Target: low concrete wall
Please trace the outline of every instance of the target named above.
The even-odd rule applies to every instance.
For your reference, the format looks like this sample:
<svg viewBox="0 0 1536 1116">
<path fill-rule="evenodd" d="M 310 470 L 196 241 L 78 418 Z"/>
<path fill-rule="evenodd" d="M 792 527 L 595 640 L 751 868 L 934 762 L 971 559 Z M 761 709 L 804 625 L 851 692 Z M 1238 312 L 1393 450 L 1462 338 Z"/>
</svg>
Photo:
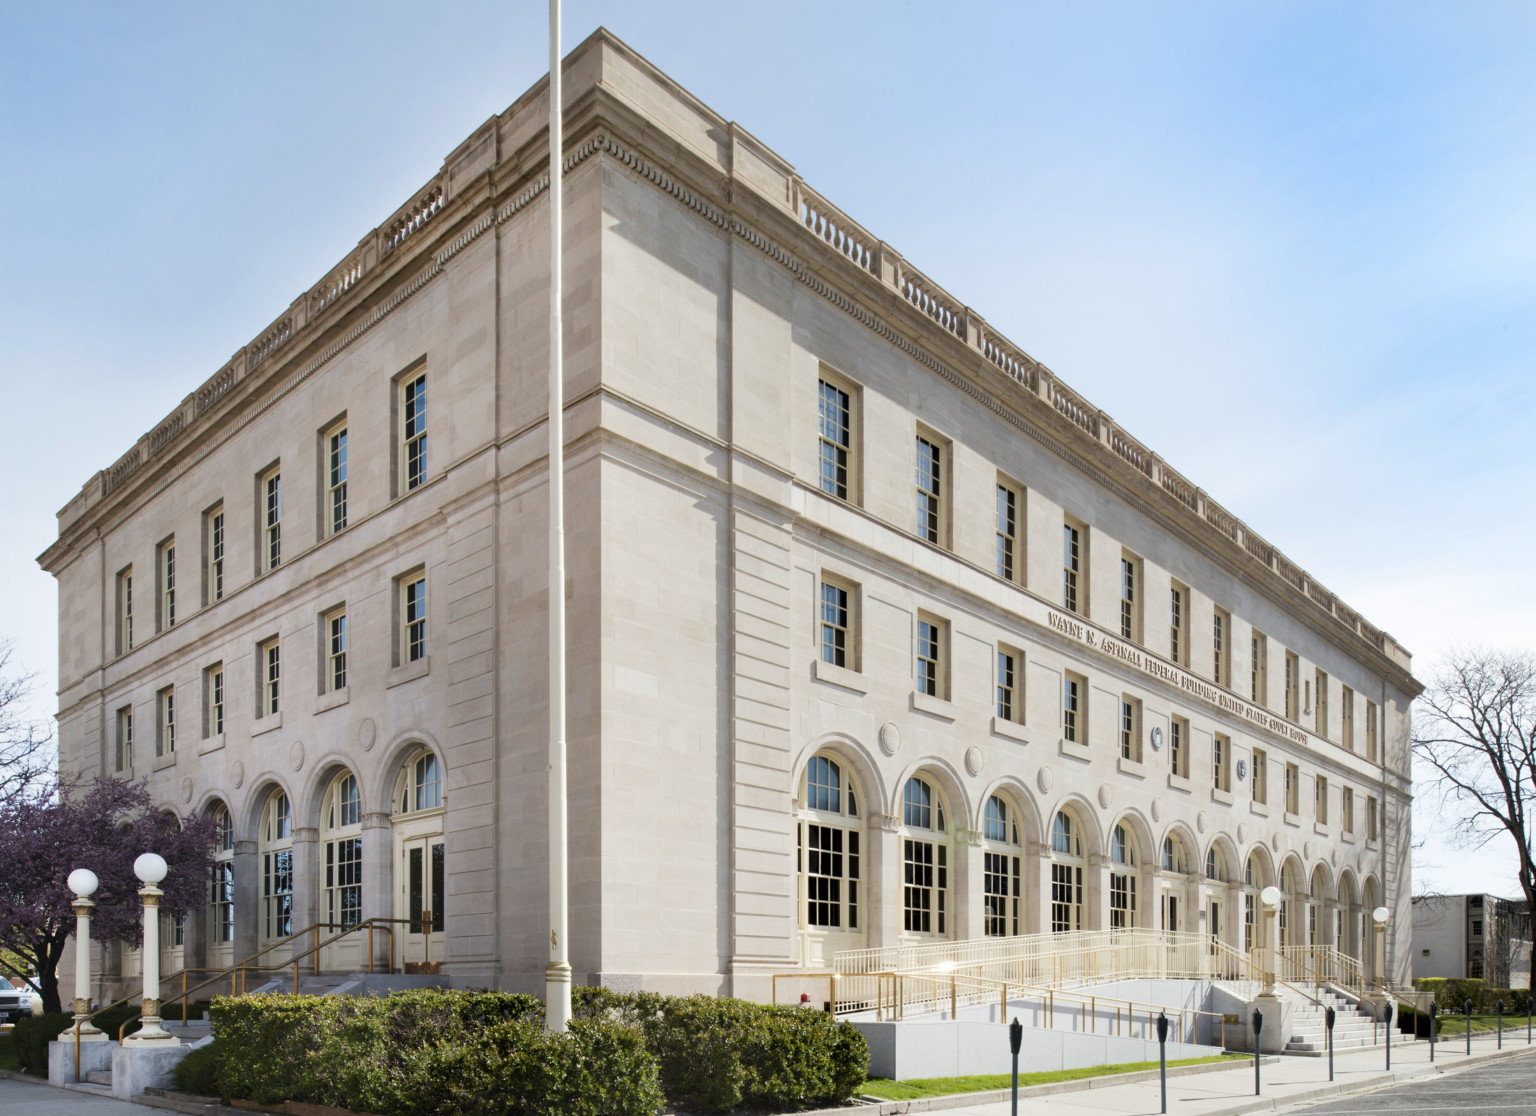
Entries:
<svg viewBox="0 0 1536 1116">
<path fill-rule="evenodd" d="M 66 1031 L 67 1039 L 50 1041 L 48 1051 L 49 1084 L 58 1087 L 76 1082 L 75 1063 L 75 1043 L 71 1032 Z M 97 1041 L 80 1043 L 80 1079 L 90 1072 L 109 1070 L 111 1066 L 111 1054 L 117 1045 L 114 1041 Z"/>
</svg>

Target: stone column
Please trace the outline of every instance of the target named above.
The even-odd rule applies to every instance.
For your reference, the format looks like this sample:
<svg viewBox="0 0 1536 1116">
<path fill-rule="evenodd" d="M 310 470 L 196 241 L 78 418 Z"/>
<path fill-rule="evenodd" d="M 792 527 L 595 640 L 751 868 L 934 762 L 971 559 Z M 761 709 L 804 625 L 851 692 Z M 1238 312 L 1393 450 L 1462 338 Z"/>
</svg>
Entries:
<svg viewBox="0 0 1536 1116">
<path fill-rule="evenodd" d="M 361 842 L 363 880 L 362 918 L 393 918 L 393 830 L 388 813 L 376 812 L 363 814 Z M 390 936 L 384 923 L 373 935 L 373 969 L 379 972 L 388 965 Z M 368 968 L 368 934 L 360 934 L 360 954 L 364 959 L 363 968 Z M 395 954 L 398 964 L 399 938 L 397 933 Z"/>
<path fill-rule="evenodd" d="M 954 923 L 949 929 L 949 937 L 954 940 L 983 937 L 985 933 L 982 836 L 978 831 L 956 828 L 954 841 L 951 847 L 954 860 L 952 871 Z"/>
<path fill-rule="evenodd" d="M 1101 853 L 1094 853 L 1085 858 L 1083 887 L 1084 905 L 1082 930 L 1109 930 L 1110 922 L 1110 875 L 1112 867 L 1109 857 Z"/>
<path fill-rule="evenodd" d="M 1029 842 L 1021 868 L 1025 894 L 1023 898 L 1024 916 L 1023 932 L 1027 934 L 1046 933 L 1051 931 L 1051 909 L 1052 893 L 1051 870 L 1051 846 L 1044 842 Z"/>
<path fill-rule="evenodd" d="M 868 837 L 870 846 L 866 862 L 868 901 L 868 942 L 871 947 L 898 945 L 902 923 L 902 865 L 898 818 L 892 815 L 876 814 L 869 817 Z"/>
<path fill-rule="evenodd" d="M 297 933 L 319 921 L 323 884 L 323 870 L 319 857 L 319 829 L 311 827 L 297 828 L 293 832 L 293 866 L 294 882 L 293 909 L 293 931 Z M 301 946 L 296 944 L 296 952 L 308 947 L 312 940 Z"/>
<path fill-rule="evenodd" d="M 233 962 L 237 963 L 251 956 L 259 947 L 263 914 L 261 895 L 261 865 L 255 840 L 235 841 L 232 861 L 234 920 Z"/>
</svg>

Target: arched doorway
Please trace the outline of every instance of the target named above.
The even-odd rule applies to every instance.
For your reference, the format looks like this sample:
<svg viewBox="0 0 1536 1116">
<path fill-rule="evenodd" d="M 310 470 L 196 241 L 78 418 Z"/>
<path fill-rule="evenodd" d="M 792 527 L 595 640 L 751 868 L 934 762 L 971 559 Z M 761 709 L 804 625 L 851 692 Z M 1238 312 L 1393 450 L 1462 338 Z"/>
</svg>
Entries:
<svg viewBox="0 0 1536 1116">
<path fill-rule="evenodd" d="M 1109 925 L 1110 930 L 1133 929 L 1138 925 L 1138 869 L 1141 859 L 1134 834 L 1125 822 L 1116 823 L 1111 832 L 1110 848 L 1109 909 L 1110 916 Z"/>
<path fill-rule="evenodd" d="M 340 934 L 361 923 L 363 906 L 362 803 L 358 779 L 349 771 L 343 770 L 331 779 L 322 798 L 321 815 L 321 901 L 322 941 Z M 365 946 L 361 934 L 351 934 L 326 947 L 319 961 L 325 971 L 354 971 L 362 967 Z"/>
<path fill-rule="evenodd" d="M 1085 862 L 1082 825 L 1074 813 L 1064 809 L 1058 811 L 1052 823 L 1051 850 L 1051 931 L 1057 933 L 1075 932 L 1083 929 L 1083 879 Z"/>
<path fill-rule="evenodd" d="M 1226 855 L 1220 847 L 1213 843 L 1207 852 L 1204 870 L 1206 882 L 1206 934 L 1214 942 L 1224 942 L 1230 933 L 1226 918 L 1226 892 L 1232 881 L 1231 869 Z"/>
<path fill-rule="evenodd" d="M 1021 846 L 1018 809 L 1002 794 L 989 795 L 985 805 L 982 830 L 983 850 L 983 929 L 986 937 L 1016 936 L 1022 932 L 1021 909 L 1023 902 L 1023 885 L 1021 871 Z"/>
<path fill-rule="evenodd" d="M 861 804 L 864 798 L 851 773 L 834 757 L 820 753 L 810 759 L 802 775 L 800 791 L 800 817 L 797 824 L 797 848 L 799 872 L 801 959 L 806 966 L 821 969 L 831 967 L 837 951 L 864 947 L 867 915 L 863 908 L 863 842 Z"/>
<path fill-rule="evenodd" d="M 259 935 L 263 946 L 282 940 L 294 932 L 293 915 L 294 879 L 292 807 L 286 791 L 274 788 L 268 795 L 264 805 L 258 835 L 258 854 L 261 867 L 261 907 L 259 915 Z"/>
<path fill-rule="evenodd" d="M 395 873 L 395 914 L 401 963 L 405 972 L 436 972 L 445 956 L 443 936 L 446 901 L 446 864 L 442 770 L 436 754 L 423 746 L 409 755 L 401 767 L 391 802 Z"/>
<path fill-rule="evenodd" d="M 950 855 L 946 808 L 939 790 L 924 778 L 914 775 L 907 780 L 903 791 L 901 836 L 903 868 L 903 913 L 902 936 L 909 939 L 948 938 L 952 932 L 949 901 L 949 871 Z"/>
<path fill-rule="evenodd" d="M 1180 834 L 1170 833 L 1164 836 L 1160 857 L 1159 904 L 1163 930 L 1171 932 L 1181 932 L 1192 928 L 1190 914 L 1186 907 L 1190 866 L 1187 848 Z"/>
</svg>

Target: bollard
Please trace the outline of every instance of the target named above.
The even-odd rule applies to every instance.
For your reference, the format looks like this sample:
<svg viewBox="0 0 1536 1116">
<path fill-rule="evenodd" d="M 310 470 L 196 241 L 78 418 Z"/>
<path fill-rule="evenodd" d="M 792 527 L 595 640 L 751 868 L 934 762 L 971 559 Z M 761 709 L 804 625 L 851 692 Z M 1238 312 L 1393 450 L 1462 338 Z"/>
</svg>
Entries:
<svg viewBox="0 0 1536 1116">
<path fill-rule="evenodd" d="M 1329 1079 L 1331 1083 L 1334 1079 L 1334 1049 L 1333 1036 L 1336 1019 L 1336 1013 L 1334 1008 L 1330 1006 L 1325 1009 L 1325 1020 L 1326 1036 L 1329 1066 Z"/>
<path fill-rule="evenodd" d="M 1471 1027 L 1472 1005 L 1470 998 L 1468 998 L 1465 1003 L 1466 1041 L 1466 1053 L 1469 1057 L 1471 1053 Z"/>
<path fill-rule="evenodd" d="M 1255 1096 L 1260 1095 L 1260 1063 L 1261 1059 L 1260 1046 L 1260 1035 L 1263 1024 L 1263 1017 L 1261 1011 L 1255 1010 L 1252 1014 L 1251 1019 L 1254 1041 Z"/>
<path fill-rule="evenodd" d="M 1504 1007 L 1504 1002 L 1502 998 L 1496 1001 L 1497 1023 L 1497 1039 L 1498 1049 L 1502 1050 L 1502 1015 Z"/>
<path fill-rule="evenodd" d="M 1009 1039 L 1012 1058 L 1012 1116 L 1018 1116 L 1018 1074 L 1019 1058 L 1022 1042 L 1022 1026 L 1016 1016 L 1009 1028 Z"/>
<path fill-rule="evenodd" d="M 1391 1036 L 1393 1023 L 1394 1003 L 1388 999 L 1385 1003 L 1386 1020 L 1385 1035 L 1385 1044 L 1386 1070 L 1391 1071 Z"/>
<path fill-rule="evenodd" d="M 1437 1028 L 1438 1004 L 1432 1003 L 1430 1010 L 1430 1060 L 1434 1064 L 1437 1042 Z"/>
<path fill-rule="evenodd" d="M 1169 1022 L 1165 1013 L 1160 1012 L 1157 1021 L 1157 1030 L 1160 1052 L 1161 1113 L 1167 1114 L 1166 1054 L 1166 1041 L 1169 1028 Z"/>
</svg>

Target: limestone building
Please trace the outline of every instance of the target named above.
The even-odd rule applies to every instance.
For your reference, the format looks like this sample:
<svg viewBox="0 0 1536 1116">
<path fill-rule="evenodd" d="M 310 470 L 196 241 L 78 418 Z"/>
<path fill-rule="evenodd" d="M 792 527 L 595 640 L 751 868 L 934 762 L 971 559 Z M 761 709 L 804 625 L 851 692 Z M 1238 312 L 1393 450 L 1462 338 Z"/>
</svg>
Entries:
<svg viewBox="0 0 1536 1116">
<path fill-rule="evenodd" d="M 566 59 L 565 285 L 572 960 L 578 981 L 766 997 L 771 974 L 832 965 L 839 949 L 1131 926 L 1199 931 L 1247 950 L 1260 887 L 1281 886 L 1284 940 L 1367 954 L 1366 911 L 1388 907 L 1387 971 L 1406 980 L 1410 937 L 1408 704 L 1418 690 L 1408 653 L 890 247 L 811 190 L 786 161 L 601 30 Z M 170 930 L 170 965 L 224 966 L 314 924 L 397 918 L 395 965 L 439 967 L 457 983 L 539 990 L 545 964 L 547 87 L 543 81 L 452 150 L 429 183 L 69 502 L 41 562 L 59 581 L 61 755 L 68 771 L 145 778 L 167 810 L 221 812 L 228 827 L 208 905 Z M 354 934 L 324 960 L 338 972 L 361 965 L 367 938 Z"/>
</svg>

